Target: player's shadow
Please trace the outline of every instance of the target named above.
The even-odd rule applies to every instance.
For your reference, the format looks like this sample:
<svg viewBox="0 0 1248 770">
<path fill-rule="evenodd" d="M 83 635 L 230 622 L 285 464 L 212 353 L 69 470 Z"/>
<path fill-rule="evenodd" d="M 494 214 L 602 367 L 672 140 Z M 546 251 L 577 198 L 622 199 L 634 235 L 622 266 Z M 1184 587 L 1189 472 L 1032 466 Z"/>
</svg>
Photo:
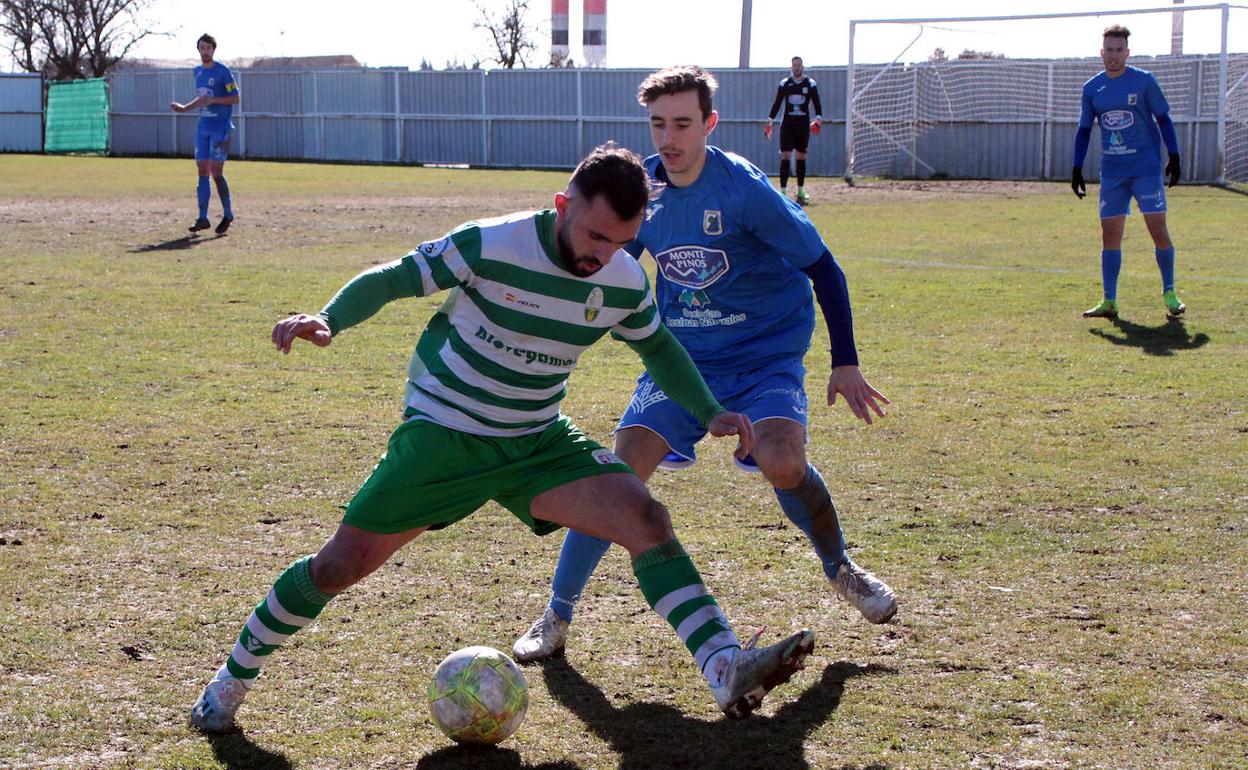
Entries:
<svg viewBox="0 0 1248 770">
<path fill-rule="evenodd" d="M 208 739 L 218 762 L 230 770 L 292 770 L 292 765 L 286 756 L 258 746 L 240 729 L 228 733 L 207 735 Z"/>
<path fill-rule="evenodd" d="M 147 253 L 161 251 L 174 251 L 185 250 L 228 236 L 226 234 L 203 238 L 193 234 L 158 243 L 141 245 L 128 250 L 129 253 Z"/>
<path fill-rule="evenodd" d="M 1176 318 L 1168 319 L 1163 325 L 1154 327 L 1141 325 L 1120 318 L 1112 319 L 1112 324 L 1122 335 L 1115 334 L 1101 328 L 1091 328 L 1089 332 L 1116 345 L 1135 347 L 1150 355 L 1162 357 L 1173 356 L 1177 351 L 1198 349 L 1210 342 L 1210 337 L 1202 332 L 1192 335 L 1186 329 L 1182 319 Z"/>
<path fill-rule="evenodd" d="M 690 717 L 672 706 L 643 702 L 617 707 L 564 660 L 558 658 L 542 663 L 546 687 L 557 701 L 570 710 L 620 756 L 620 770 L 659 768 L 766 768 L 770 770 L 810 770 L 803 752 L 808 735 L 829 719 L 840 703 L 846 681 L 856 676 L 896 673 L 887 667 L 839 662 L 826 667 L 820 679 L 796 699 L 783 704 L 772 717 L 752 716 L 743 720 L 718 719 L 710 721 Z M 872 765 L 879 770 L 887 766 Z"/>
<path fill-rule="evenodd" d="M 581 770 L 581 766 L 568 761 L 530 765 L 524 763 L 518 752 L 512 749 L 489 746 L 456 745 L 442 749 L 421 758 L 416 766 L 417 770 Z"/>
</svg>

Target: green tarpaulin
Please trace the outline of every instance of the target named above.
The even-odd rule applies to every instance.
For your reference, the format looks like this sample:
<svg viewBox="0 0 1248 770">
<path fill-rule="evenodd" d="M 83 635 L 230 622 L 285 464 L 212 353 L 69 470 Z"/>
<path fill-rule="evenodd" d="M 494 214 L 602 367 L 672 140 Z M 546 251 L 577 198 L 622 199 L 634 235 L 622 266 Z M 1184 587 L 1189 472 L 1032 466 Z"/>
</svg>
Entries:
<svg viewBox="0 0 1248 770">
<path fill-rule="evenodd" d="M 97 78 L 64 83 L 54 83 L 49 86 L 45 130 L 45 152 L 107 152 L 109 135 L 109 108 L 106 79 Z"/>
</svg>

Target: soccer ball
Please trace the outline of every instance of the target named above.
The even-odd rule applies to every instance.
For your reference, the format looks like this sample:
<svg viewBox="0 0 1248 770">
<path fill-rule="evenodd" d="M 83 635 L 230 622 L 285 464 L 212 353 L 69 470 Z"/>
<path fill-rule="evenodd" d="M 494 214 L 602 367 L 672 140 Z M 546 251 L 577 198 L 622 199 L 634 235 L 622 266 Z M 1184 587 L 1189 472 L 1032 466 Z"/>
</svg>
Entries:
<svg viewBox="0 0 1248 770">
<path fill-rule="evenodd" d="M 433 721 L 449 738 L 461 743 L 497 744 L 513 734 L 523 721 L 528 708 L 528 685 L 522 672 L 508 656 L 490 647 L 472 646 L 451 653 L 439 665 L 428 687 L 428 702 Z"/>
</svg>

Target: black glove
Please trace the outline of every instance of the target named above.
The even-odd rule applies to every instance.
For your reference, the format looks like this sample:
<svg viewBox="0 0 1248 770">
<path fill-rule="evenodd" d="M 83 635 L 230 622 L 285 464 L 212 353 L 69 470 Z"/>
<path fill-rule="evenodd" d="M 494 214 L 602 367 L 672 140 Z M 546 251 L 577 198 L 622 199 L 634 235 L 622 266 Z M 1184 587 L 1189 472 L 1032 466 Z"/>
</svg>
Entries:
<svg viewBox="0 0 1248 770">
<path fill-rule="evenodd" d="M 1171 153 L 1169 156 L 1169 161 L 1165 169 L 1165 173 L 1168 178 L 1168 186 L 1173 187 L 1179 182 L 1181 174 L 1181 166 L 1180 155 L 1177 153 Z"/>
<path fill-rule="evenodd" d="M 1081 166 L 1074 166 L 1072 170 L 1071 181 L 1071 190 L 1081 199 L 1086 196 L 1086 185 L 1082 175 L 1082 170 Z"/>
</svg>

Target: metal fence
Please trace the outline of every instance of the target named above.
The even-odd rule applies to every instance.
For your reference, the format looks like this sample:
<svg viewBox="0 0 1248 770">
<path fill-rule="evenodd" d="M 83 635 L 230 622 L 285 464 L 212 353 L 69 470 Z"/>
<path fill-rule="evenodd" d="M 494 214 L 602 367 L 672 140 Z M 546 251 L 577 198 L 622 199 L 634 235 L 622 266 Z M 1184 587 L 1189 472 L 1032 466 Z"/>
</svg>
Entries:
<svg viewBox="0 0 1248 770">
<path fill-rule="evenodd" d="M 42 77 L 37 74 L 18 74 L 0 73 L 0 152 L 41 152 L 43 148 L 43 126 Z"/>
<path fill-rule="evenodd" d="M 236 138 L 232 153 L 235 157 L 416 164 L 462 164 L 485 167 L 570 168 L 593 147 L 609 139 L 647 155 L 652 150 L 643 111 L 636 101 L 636 87 L 649 70 L 546 70 L 409 72 L 403 71 L 275 71 L 243 70 L 234 73 L 243 101 L 235 111 Z M 112 146 L 114 154 L 191 155 L 197 117 L 170 112 L 169 101 L 186 101 L 195 93 L 190 71 L 123 71 L 112 76 Z M 762 157 L 768 148 L 760 129 L 782 71 L 726 71 L 719 99 L 721 122 L 714 141 L 751 157 Z M 831 138 L 823 143 L 827 155 L 812 163 L 812 173 L 836 173 L 843 162 L 841 146 Z M 838 101 L 834 84 L 825 100 L 831 110 Z"/>
<path fill-rule="evenodd" d="M 652 151 L 643 110 L 635 101 L 636 88 L 648 69 L 580 69 L 574 70 L 416 71 L 234 71 L 243 98 L 234 115 L 238 131 L 232 151 L 233 157 L 377 163 L 470 165 L 479 167 L 568 169 L 597 144 L 611 139 L 644 155 Z M 1102 68 L 1098 58 L 1039 63 L 1065 75 L 1051 90 L 1045 110 L 1006 117 L 983 111 L 926 119 L 909 146 L 926 162 L 951 176 L 1014 179 L 1066 178 L 1078 109 L 1078 84 Z M 172 113 L 169 102 L 190 100 L 196 91 L 190 70 L 125 70 L 111 76 L 111 149 L 117 155 L 191 156 L 197 116 Z M 1174 87 L 1175 116 L 1189 181 L 1213 181 L 1219 166 L 1215 136 L 1219 114 L 1217 84 L 1210 81 L 1216 57 L 1187 57 L 1165 63 L 1167 94 Z M 748 157 L 770 173 L 777 166 L 778 144 L 766 141 L 761 130 L 778 83 L 788 70 L 717 69 L 720 86 L 716 101 L 721 120 L 711 141 Z M 824 131 L 811 140 L 807 171 L 814 176 L 837 176 L 845 170 L 846 67 L 809 69 L 819 86 L 825 121 Z M 40 149 L 37 76 L 0 76 L 0 149 Z M 1248 147 L 1248 109 L 1227 109 L 1226 135 Z M 1222 100 L 1233 107 L 1248 98 L 1248 82 L 1237 69 L 1227 86 L 1234 99 Z M 904 157 L 884 173 L 906 175 L 910 165 Z M 1094 174 L 1097 154 L 1094 142 L 1088 172 Z"/>
<path fill-rule="evenodd" d="M 994 60 L 989 59 L 896 66 L 871 65 L 854 67 L 853 171 L 866 175 L 929 176 L 940 173 L 955 177 L 988 178 L 1063 178 L 1070 170 L 1083 83 L 1100 69 L 1100 59 L 1060 60 Z M 1210 181 L 1224 174 L 1232 180 L 1248 180 L 1248 145 L 1242 134 L 1248 123 L 1248 54 L 1230 55 L 1223 70 L 1218 56 L 1133 57 L 1132 64 L 1153 73 L 1166 95 L 1184 158 L 1185 179 Z M 1097 135 L 1084 168 L 1092 177 L 1099 173 L 1100 141 Z M 1219 158 L 1224 139 L 1226 157 Z"/>
</svg>

